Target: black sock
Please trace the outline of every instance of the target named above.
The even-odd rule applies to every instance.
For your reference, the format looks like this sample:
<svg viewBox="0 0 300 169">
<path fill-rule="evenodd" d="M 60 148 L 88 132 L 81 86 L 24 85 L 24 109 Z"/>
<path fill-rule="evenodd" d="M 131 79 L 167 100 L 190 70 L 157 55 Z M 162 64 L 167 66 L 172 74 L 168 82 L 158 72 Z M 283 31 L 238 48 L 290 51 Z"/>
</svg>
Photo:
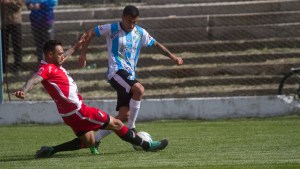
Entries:
<svg viewBox="0 0 300 169">
<path fill-rule="evenodd" d="M 82 146 L 81 142 L 79 138 L 76 138 L 72 140 L 61 144 L 56 146 L 51 147 L 55 150 L 53 151 L 52 151 L 51 155 L 58 152 L 63 151 L 71 151 L 78 150 L 82 148 Z"/>
<path fill-rule="evenodd" d="M 128 131 L 125 135 L 121 136 L 120 136 L 123 140 L 128 142 L 132 144 L 140 146 L 145 150 L 149 149 L 150 145 L 149 142 L 145 141 L 134 132 L 132 130 L 128 130 Z"/>
</svg>

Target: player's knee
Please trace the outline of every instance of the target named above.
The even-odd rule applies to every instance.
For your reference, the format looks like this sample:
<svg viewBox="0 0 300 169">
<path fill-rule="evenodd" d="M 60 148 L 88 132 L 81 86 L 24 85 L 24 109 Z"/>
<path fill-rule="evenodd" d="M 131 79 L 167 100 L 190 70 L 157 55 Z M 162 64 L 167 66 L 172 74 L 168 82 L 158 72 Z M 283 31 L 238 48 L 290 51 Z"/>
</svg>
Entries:
<svg viewBox="0 0 300 169">
<path fill-rule="evenodd" d="M 115 125 L 118 131 L 119 130 L 120 130 L 124 124 L 123 123 L 123 122 L 117 119 L 116 118 Z"/>
<path fill-rule="evenodd" d="M 145 90 L 143 86 L 142 85 L 139 87 L 139 91 L 138 91 L 141 96 L 143 96 L 144 92 L 144 90 Z"/>
<path fill-rule="evenodd" d="M 144 89 L 145 90 L 143 86 L 139 83 L 136 83 L 134 86 L 132 91 L 133 95 L 134 96 L 138 97 L 142 97 L 144 93 Z"/>
<path fill-rule="evenodd" d="M 122 121 L 116 118 L 112 118 L 110 124 L 111 122 L 111 127 L 113 127 L 113 130 L 117 130 L 117 131 L 121 129 L 123 125 L 124 125 Z"/>
</svg>

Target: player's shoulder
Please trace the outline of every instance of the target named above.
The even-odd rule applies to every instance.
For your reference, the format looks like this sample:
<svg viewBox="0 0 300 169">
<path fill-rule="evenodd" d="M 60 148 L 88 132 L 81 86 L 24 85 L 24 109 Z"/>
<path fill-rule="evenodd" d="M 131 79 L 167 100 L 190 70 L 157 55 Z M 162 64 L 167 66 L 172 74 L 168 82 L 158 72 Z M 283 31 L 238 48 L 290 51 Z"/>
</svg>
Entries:
<svg viewBox="0 0 300 169">
<path fill-rule="evenodd" d="M 40 67 L 47 68 L 58 67 L 54 64 L 53 64 L 45 62 L 41 62 L 39 66 Z"/>
<path fill-rule="evenodd" d="M 136 25 L 135 28 L 140 31 L 146 31 L 144 28 L 139 25 Z"/>
<path fill-rule="evenodd" d="M 106 28 L 110 28 L 114 26 L 118 26 L 119 24 L 119 22 L 111 22 L 113 23 L 108 23 L 100 25 L 98 25 L 99 27 Z"/>
<path fill-rule="evenodd" d="M 39 68 L 38 72 L 41 73 L 47 71 L 45 72 L 51 73 L 53 69 L 54 70 L 58 68 L 55 64 L 45 63 L 47 62 L 41 62 L 40 66 L 39 64 Z"/>
<path fill-rule="evenodd" d="M 139 34 L 143 36 L 147 36 L 149 34 L 146 29 L 145 29 L 142 27 L 138 25 L 136 25 L 135 28 L 137 31 L 135 32 L 139 32 Z"/>
<path fill-rule="evenodd" d="M 43 70 L 48 68 L 49 66 L 50 65 L 46 62 L 42 61 L 41 62 L 38 67 L 40 71 L 42 69 Z"/>
<path fill-rule="evenodd" d="M 101 25 L 96 26 L 95 29 L 100 32 L 101 32 L 101 34 L 104 32 L 109 32 L 113 30 L 117 30 L 119 29 L 118 26 L 118 22 L 113 22 L 115 23 L 108 23 Z"/>
<path fill-rule="evenodd" d="M 134 26 L 138 29 L 145 29 L 143 27 L 137 24 L 137 25 Z"/>
</svg>

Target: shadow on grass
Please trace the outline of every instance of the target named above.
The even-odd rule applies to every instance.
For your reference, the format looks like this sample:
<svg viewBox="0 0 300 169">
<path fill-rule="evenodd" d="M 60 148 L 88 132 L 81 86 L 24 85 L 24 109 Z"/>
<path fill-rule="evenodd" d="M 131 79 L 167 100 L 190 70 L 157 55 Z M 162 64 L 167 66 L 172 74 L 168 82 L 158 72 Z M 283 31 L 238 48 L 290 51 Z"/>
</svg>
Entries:
<svg viewBox="0 0 300 169">
<path fill-rule="evenodd" d="M 35 160 L 35 159 L 34 155 L 15 155 L 11 156 L 2 156 L 0 160 L 0 162 L 4 162 L 17 161 L 26 161 Z"/>
<path fill-rule="evenodd" d="M 0 160 L 0 162 L 4 162 L 19 161 L 24 161 L 41 160 L 51 159 L 60 158 L 70 158 L 77 157 L 86 156 L 86 154 L 56 154 L 52 156 L 47 158 L 35 158 L 35 156 L 33 155 L 21 155 L 7 156 L 3 156 Z"/>
<path fill-rule="evenodd" d="M 128 154 L 128 151 L 118 151 L 114 152 L 107 152 L 103 153 L 103 152 L 98 155 L 93 155 L 87 152 L 88 153 L 79 153 L 63 152 L 55 154 L 50 157 L 46 158 L 35 158 L 34 154 L 26 155 L 15 155 L 11 156 L 11 155 L 6 156 L 2 156 L 0 159 L 0 162 L 4 162 L 19 161 L 25 161 L 40 160 L 53 159 L 57 159 L 64 158 L 64 159 L 68 158 L 85 157 L 93 156 L 93 157 L 97 156 L 101 157 L 102 156 L 110 156 L 124 154 Z"/>
</svg>

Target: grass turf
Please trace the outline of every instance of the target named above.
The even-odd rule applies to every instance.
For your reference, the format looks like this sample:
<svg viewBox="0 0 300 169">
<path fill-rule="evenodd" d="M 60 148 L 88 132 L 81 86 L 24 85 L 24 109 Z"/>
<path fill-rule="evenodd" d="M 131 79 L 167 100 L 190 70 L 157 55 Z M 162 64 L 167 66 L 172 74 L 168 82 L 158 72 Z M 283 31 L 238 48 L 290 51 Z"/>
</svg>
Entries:
<svg viewBox="0 0 300 169">
<path fill-rule="evenodd" d="M 265 118 L 253 119 L 236 119 L 211 121 L 195 120 L 162 121 L 146 122 L 139 122 L 137 126 L 139 130 L 143 130 L 149 132 L 155 140 L 168 137 L 170 144 L 165 150 L 158 152 L 149 152 L 135 151 L 128 143 L 121 141 L 117 136 L 112 135 L 104 139 L 101 144 L 101 154 L 97 156 L 91 155 L 87 149 L 70 152 L 64 152 L 58 153 L 50 158 L 44 159 L 34 159 L 35 151 L 43 145 L 55 145 L 73 139 L 74 136 L 70 128 L 64 125 L 24 125 L 0 126 L 0 133 L 1 137 L 0 142 L 1 147 L 0 156 L 0 168 L 5 169 L 9 168 L 24 169 L 53 168 L 57 169 L 62 168 L 66 169 L 70 168 L 75 169 L 83 168 L 87 169 L 92 168 L 162 168 L 166 169 L 183 168 L 226 169 L 292 169 L 300 168 L 300 116 L 290 116 L 286 117 Z"/>
</svg>

